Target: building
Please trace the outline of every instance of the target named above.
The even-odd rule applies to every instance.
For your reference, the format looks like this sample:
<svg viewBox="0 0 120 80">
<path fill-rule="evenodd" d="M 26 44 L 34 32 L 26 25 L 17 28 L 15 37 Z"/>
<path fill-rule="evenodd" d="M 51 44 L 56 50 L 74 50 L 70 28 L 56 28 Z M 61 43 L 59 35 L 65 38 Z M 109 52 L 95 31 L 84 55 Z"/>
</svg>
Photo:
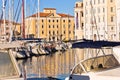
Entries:
<svg viewBox="0 0 120 80">
<path fill-rule="evenodd" d="M 84 19 L 85 23 L 84 24 L 84 36 L 86 39 L 97 40 L 103 40 L 116 41 L 117 36 L 116 33 L 116 0 L 83 0 L 84 7 L 83 5 Z"/>
<path fill-rule="evenodd" d="M 84 22 L 83 9 L 83 2 L 78 1 L 78 2 L 75 3 L 74 11 L 75 15 L 75 38 L 76 40 L 81 39 L 85 38 L 84 37 Z"/>
<path fill-rule="evenodd" d="M 47 40 L 48 41 L 52 41 L 67 40 L 73 40 L 74 38 L 74 16 L 68 15 L 70 14 L 56 13 L 56 9 L 54 8 L 44 8 L 44 11 L 39 13 L 34 14 L 30 16 L 25 19 L 25 30 L 26 36 L 31 37 L 39 38 L 43 38 Z"/>
<path fill-rule="evenodd" d="M 120 41 L 120 3 L 119 5 L 120 1 L 120 0 L 116 0 L 116 4 L 117 2 L 116 6 L 117 18 L 117 40 Z"/>
<path fill-rule="evenodd" d="M 9 37 L 12 31 L 14 34 L 12 35 L 16 36 L 20 35 L 21 27 L 20 29 L 21 25 L 20 23 L 13 22 L 6 20 L 0 20 L 0 36 L 2 37 L 3 36 L 7 36 L 9 39 Z M 12 26 L 12 27 L 11 28 L 11 26 Z"/>
</svg>

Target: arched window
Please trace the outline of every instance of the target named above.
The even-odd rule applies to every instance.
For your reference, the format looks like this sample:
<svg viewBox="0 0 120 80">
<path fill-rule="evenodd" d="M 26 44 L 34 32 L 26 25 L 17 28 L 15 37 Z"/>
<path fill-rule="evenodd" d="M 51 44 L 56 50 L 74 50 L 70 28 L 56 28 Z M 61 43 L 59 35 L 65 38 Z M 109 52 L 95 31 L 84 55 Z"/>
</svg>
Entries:
<svg viewBox="0 0 120 80">
<path fill-rule="evenodd" d="M 78 7 L 78 4 L 76 4 L 76 7 Z"/>
</svg>

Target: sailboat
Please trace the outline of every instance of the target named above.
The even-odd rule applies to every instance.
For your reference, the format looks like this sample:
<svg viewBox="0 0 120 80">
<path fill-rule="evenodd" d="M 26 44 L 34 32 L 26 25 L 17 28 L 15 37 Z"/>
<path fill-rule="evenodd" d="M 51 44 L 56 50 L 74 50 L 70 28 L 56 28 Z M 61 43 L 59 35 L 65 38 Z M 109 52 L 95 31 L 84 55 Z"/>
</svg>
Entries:
<svg viewBox="0 0 120 80">
<path fill-rule="evenodd" d="M 116 45 L 112 46 L 114 45 L 110 43 L 111 44 L 107 44 L 105 43 L 106 41 L 91 41 L 89 40 L 84 46 L 80 46 L 81 44 L 76 43 L 74 44 L 74 48 L 82 48 L 80 47 L 84 48 L 99 49 L 97 50 L 102 51 L 103 55 L 99 55 L 99 51 L 97 54 L 96 52 L 96 56 L 84 59 L 84 60 L 78 62 L 72 69 L 69 76 L 65 78 L 67 79 L 64 80 L 120 80 L 120 75 L 117 73 L 120 73 L 120 62 L 119 47 L 116 47 Z M 110 54 L 108 53 L 107 55 L 104 51 L 104 49 L 108 49 L 109 47 L 112 53 Z M 99 34 L 97 30 L 98 37 L 99 39 L 100 40 Z M 81 43 L 83 42 L 78 42 Z M 102 44 L 100 43 L 103 42 Z M 97 26 L 96 27 L 97 29 Z M 97 42 L 99 43 L 96 43 Z M 75 47 L 76 46 L 78 47 Z"/>
<path fill-rule="evenodd" d="M 103 55 L 99 55 L 99 51 L 96 55 L 96 57 L 93 57 L 85 59 L 79 62 L 73 67 L 69 76 L 70 77 L 68 77 L 64 80 L 104 80 L 108 79 L 109 80 L 120 80 L 120 75 L 117 73 L 120 73 L 120 57 L 118 52 L 118 48 L 114 47 L 109 49 L 113 50 L 112 52 L 114 53 L 110 54 L 105 54 L 103 51 Z M 107 49 L 107 47 L 105 48 L 100 48 L 100 50 L 105 49 Z"/>
</svg>

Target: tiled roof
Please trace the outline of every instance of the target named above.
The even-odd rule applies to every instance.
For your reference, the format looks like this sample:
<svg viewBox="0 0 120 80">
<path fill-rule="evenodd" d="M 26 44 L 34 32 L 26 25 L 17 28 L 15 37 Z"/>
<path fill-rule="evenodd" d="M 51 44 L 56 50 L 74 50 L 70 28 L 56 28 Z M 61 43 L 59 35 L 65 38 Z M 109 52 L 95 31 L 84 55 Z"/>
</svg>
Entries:
<svg viewBox="0 0 120 80">
<path fill-rule="evenodd" d="M 59 14 L 57 15 L 60 15 L 62 17 L 75 17 L 68 14 L 57 13 Z"/>
<path fill-rule="evenodd" d="M 57 10 L 54 8 L 43 8 L 46 10 Z"/>
<path fill-rule="evenodd" d="M 5 23 L 7 24 L 12 21 L 5 20 Z M 0 20 L 0 23 L 4 23 L 4 20 Z M 19 24 L 21 23 L 11 22 L 14 24 Z"/>
<path fill-rule="evenodd" d="M 51 14 L 53 13 L 46 13 L 40 12 L 39 15 L 41 17 L 46 17 Z M 64 17 L 75 17 L 68 14 L 66 14 L 58 13 L 59 16 Z M 38 15 L 38 13 L 34 14 L 28 17 L 28 18 L 31 17 L 37 17 Z"/>
<path fill-rule="evenodd" d="M 39 16 L 42 17 L 46 17 L 51 13 L 41 13 L 43 12 L 39 13 Z M 28 17 L 37 17 L 38 15 L 38 13 L 35 14 L 34 14 L 31 16 Z"/>
</svg>

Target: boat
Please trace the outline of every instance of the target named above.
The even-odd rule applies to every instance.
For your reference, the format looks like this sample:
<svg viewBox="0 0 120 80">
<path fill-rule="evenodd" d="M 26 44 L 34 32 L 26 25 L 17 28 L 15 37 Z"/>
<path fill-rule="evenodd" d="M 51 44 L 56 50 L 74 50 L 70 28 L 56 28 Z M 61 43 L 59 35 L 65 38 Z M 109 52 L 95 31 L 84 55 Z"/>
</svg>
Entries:
<svg viewBox="0 0 120 80">
<path fill-rule="evenodd" d="M 30 52 L 24 47 L 18 47 L 20 48 L 17 47 L 15 48 L 10 49 L 11 53 L 13 54 L 16 59 L 23 59 L 31 57 L 30 54 Z"/>
<path fill-rule="evenodd" d="M 39 44 L 38 46 L 38 50 L 39 54 L 44 55 L 49 54 L 49 53 L 42 44 Z"/>
<path fill-rule="evenodd" d="M 57 42 L 59 43 L 56 43 L 56 45 L 55 49 L 58 51 L 66 51 L 67 49 L 67 45 L 66 47 L 65 43 L 61 42 Z"/>
<path fill-rule="evenodd" d="M 110 48 L 113 49 L 113 54 L 106 54 L 98 56 L 85 59 L 81 61 L 72 68 L 74 69 L 72 69 L 70 74 L 69 77 L 68 77 L 64 80 L 107 80 L 105 79 L 110 80 L 120 80 L 120 74 L 117 73 L 120 73 L 120 57 L 118 54 L 117 56 L 116 49 L 118 49 L 118 47 L 116 48 L 117 47 L 112 47 L 114 48 Z"/>
</svg>

